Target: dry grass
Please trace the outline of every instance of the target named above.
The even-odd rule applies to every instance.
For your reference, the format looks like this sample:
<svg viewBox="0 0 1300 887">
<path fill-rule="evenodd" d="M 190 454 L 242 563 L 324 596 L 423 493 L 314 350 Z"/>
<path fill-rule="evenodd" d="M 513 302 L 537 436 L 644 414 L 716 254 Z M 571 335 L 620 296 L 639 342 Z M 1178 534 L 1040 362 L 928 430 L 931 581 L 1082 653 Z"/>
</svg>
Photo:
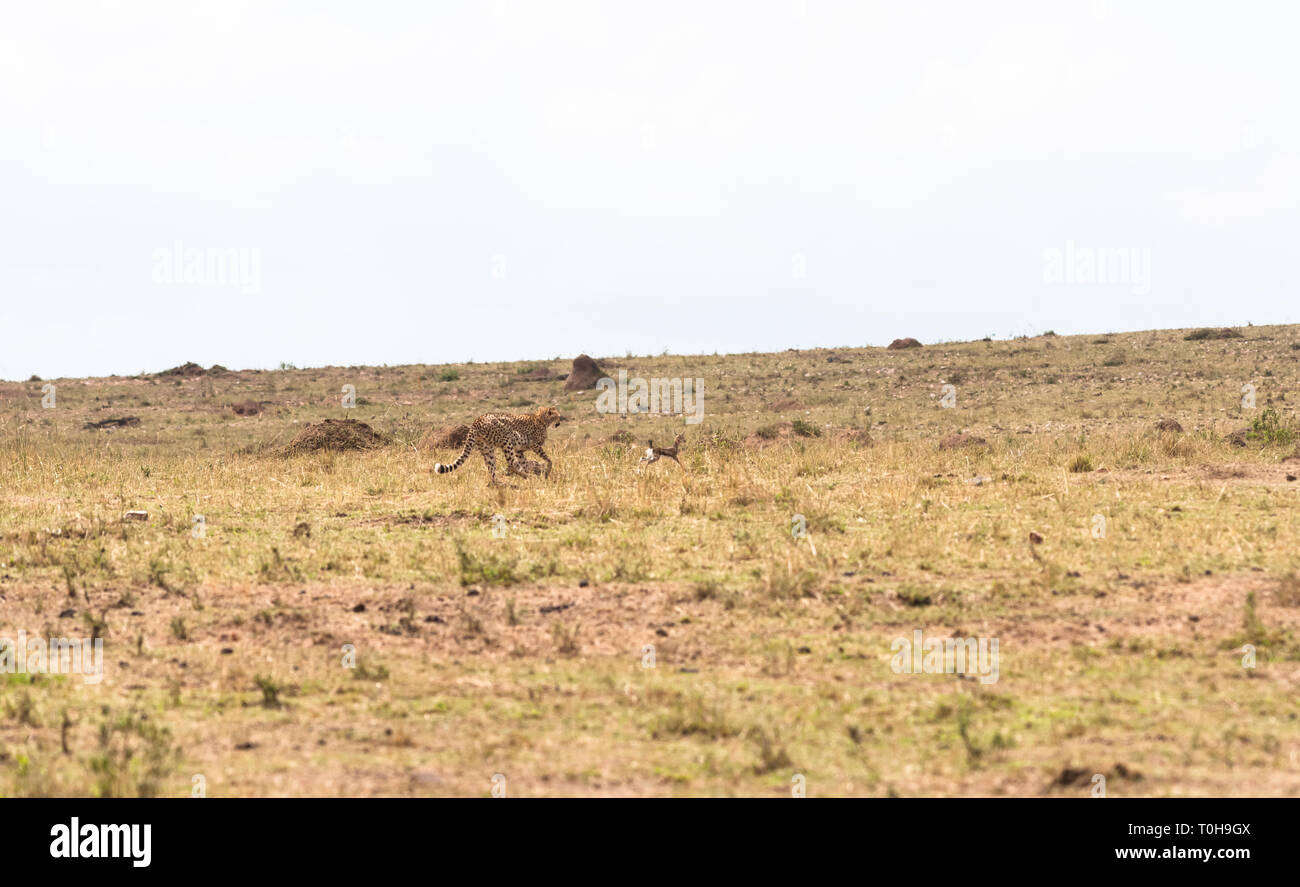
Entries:
<svg viewBox="0 0 1300 887">
<path fill-rule="evenodd" d="M 189 794 L 193 775 L 203 774 L 209 795 L 486 795 L 502 773 L 511 795 L 788 794 L 793 773 L 806 776 L 809 795 L 1088 794 L 1091 773 L 1107 773 L 1111 795 L 1300 794 L 1300 651 L 1295 552 L 1300 550 L 1300 484 L 1285 433 L 1235 446 L 1226 439 L 1273 408 L 1278 429 L 1295 429 L 1297 327 L 1255 327 L 1238 339 L 1186 341 L 1184 331 L 755 355 L 600 359 L 635 376 L 704 378 L 705 423 L 687 427 L 681 464 L 638 465 L 646 439 L 671 440 L 682 419 L 597 415 L 594 392 L 563 392 L 564 362 L 304 370 L 57 381 L 57 409 L 40 409 L 40 383 L 0 383 L 0 637 L 103 634 L 107 675 L 98 686 L 74 678 L 0 674 L 0 794 Z M 431 473 L 444 452 L 416 446 L 429 430 L 453 427 L 488 409 L 526 411 L 550 402 L 572 419 L 552 433 L 555 472 L 490 490 L 477 456 L 452 476 Z M 997 684 L 891 670 L 891 640 L 921 628 L 929 635 L 998 637 L 1002 664 Z M 305 424 L 354 417 L 392 440 L 372 450 L 278 456 Z M 140 425 L 90 432 L 85 423 L 129 413 Z M 1257 409 L 1241 408 L 1243 384 L 1256 386 Z M 956 385 L 956 407 L 940 407 L 943 383 Z M 228 404 L 252 401 L 260 413 L 235 417 Z M 356 386 L 356 409 L 338 405 L 345 384 Z M 1256 668 L 1241 667 L 1243 643 L 1256 646 Z M 1175 418 L 1183 433 L 1154 426 Z"/>
</svg>

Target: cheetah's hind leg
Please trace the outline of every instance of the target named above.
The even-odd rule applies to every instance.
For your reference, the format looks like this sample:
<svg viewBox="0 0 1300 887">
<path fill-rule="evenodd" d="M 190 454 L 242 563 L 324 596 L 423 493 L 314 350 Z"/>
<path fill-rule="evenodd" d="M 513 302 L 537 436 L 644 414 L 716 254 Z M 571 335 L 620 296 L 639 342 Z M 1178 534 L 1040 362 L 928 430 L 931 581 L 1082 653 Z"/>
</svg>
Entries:
<svg viewBox="0 0 1300 887">
<path fill-rule="evenodd" d="M 490 485 L 495 486 L 501 483 L 498 479 L 495 472 L 495 451 L 490 447 L 484 447 L 481 452 L 490 477 Z"/>
<path fill-rule="evenodd" d="M 524 457 L 525 450 L 512 443 L 508 443 L 503 447 L 507 463 L 507 474 L 525 478 L 530 472 L 529 465 L 536 465 Z"/>
</svg>

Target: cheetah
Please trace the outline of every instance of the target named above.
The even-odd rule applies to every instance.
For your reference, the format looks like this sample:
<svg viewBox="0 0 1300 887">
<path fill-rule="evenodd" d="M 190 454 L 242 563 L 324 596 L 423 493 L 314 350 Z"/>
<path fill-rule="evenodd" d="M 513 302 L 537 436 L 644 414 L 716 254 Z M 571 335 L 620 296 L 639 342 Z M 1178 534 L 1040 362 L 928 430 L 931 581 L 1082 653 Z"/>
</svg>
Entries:
<svg viewBox="0 0 1300 887">
<path fill-rule="evenodd" d="M 458 469 L 476 449 L 481 453 L 488 469 L 492 484 L 498 484 L 495 472 L 495 449 L 504 449 L 507 463 L 507 474 L 522 476 L 539 473 L 548 478 L 553 464 L 543 449 L 548 428 L 561 422 L 563 417 L 554 407 L 548 406 L 527 414 L 488 413 L 479 417 L 471 424 L 465 439 L 464 449 L 456 461 L 447 465 L 435 463 L 435 471 L 440 475 Z M 528 451 L 536 452 L 546 464 L 543 471 L 541 464 L 524 458 Z"/>
</svg>

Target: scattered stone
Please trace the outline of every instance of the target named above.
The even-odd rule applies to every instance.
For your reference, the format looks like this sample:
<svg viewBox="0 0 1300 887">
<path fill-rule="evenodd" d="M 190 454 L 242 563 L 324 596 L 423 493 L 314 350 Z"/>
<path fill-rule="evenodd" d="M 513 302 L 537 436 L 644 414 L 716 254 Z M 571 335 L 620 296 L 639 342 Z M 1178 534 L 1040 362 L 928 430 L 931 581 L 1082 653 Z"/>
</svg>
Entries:
<svg viewBox="0 0 1300 887">
<path fill-rule="evenodd" d="M 921 343 L 915 338 L 907 337 L 893 340 L 887 348 L 887 350 L 897 350 L 923 347 Z"/>
<path fill-rule="evenodd" d="M 1184 428 L 1175 420 L 1166 418 L 1159 421 L 1154 426 L 1157 431 L 1166 432 L 1182 433 Z"/>
<path fill-rule="evenodd" d="M 251 400 L 231 404 L 231 409 L 236 415 L 243 416 L 251 416 L 259 414 L 262 410 L 262 406 L 258 402 Z"/>
<path fill-rule="evenodd" d="M 144 521 L 148 519 L 148 515 L 147 511 L 139 510 L 132 510 L 125 512 L 123 520 Z"/>
<path fill-rule="evenodd" d="M 1043 536 L 1036 532 L 1032 531 L 1029 534 L 1029 541 L 1033 544 L 1041 544 L 1044 540 Z"/>
</svg>

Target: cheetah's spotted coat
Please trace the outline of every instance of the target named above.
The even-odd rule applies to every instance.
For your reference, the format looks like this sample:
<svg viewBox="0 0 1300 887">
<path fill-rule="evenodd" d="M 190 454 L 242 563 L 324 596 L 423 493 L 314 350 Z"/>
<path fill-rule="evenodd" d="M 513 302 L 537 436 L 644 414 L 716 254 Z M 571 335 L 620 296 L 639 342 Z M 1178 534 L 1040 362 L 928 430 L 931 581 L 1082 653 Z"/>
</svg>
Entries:
<svg viewBox="0 0 1300 887">
<path fill-rule="evenodd" d="M 490 413 L 478 417 L 470 426 L 462 452 L 456 461 L 448 465 L 435 463 L 435 472 L 442 474 L 457 470 L 476 449 L 482 454 L 493 484 L 498 483 L 495 472 L 495 450 L 500 447 L 505 453 L 508 473 L 520 476 L 538 473 L 540 465 L 525 458 L 526 452 L 533 451 L 545 462 L 544 476 L 548 478 L 553 464 L 543 449 L 549 426 L 558 425 L 562 418 L 558 410 L 549 406 L 527 414 Z"/>
</svg>

